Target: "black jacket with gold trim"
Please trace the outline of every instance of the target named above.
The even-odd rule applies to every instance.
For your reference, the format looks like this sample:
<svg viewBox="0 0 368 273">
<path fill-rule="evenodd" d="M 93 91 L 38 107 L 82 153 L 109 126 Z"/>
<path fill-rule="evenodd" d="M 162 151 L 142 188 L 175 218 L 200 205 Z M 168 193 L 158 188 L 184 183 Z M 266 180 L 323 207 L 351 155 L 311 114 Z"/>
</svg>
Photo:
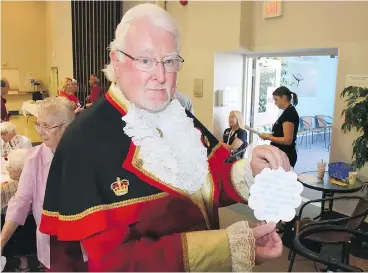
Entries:
<svg viewBox="0 0 368 273">
<path fill-rule="evenodd" d="M 249 191 L 245 186 L 244 162 L 230 164 L 224 163 L 229 153 L 205 127 L 188 111 L 187 115 L 193 119 L 195 127 L 201 131 L 203 144 L 207 149 L 210 174 L 199 194 L 190 195 L 178 189 L 169 186 L 142 168 L 142 163 L 138 158 L 139 150 L 124 132 L 125 123 L 121 119 L 127 112 L 126 102 L 115 88 L 111 88 L 104 98 L 82 114 L 68 127 L 56 151 L 49 173 L 40 228 L 41 232 L 51 235 L 51 267 L 57 268 L 58 260 L 63 261 L 57 248 L 62 244 L 75 241 L 81 242 L 88 257 L 88 266 L 90 271 L 231 271 L 231 260 L 226 230 L 219 230 L 218 208 L 238 202 L 246 202 L 245 198 Z M 81 251 L 63 251 L 67 253 L 74 253 L 70 260 L 75 262 Z M 62 267 L 63 270 L 78 270 L 71 261 L 68 268 Z"/>
</svg>

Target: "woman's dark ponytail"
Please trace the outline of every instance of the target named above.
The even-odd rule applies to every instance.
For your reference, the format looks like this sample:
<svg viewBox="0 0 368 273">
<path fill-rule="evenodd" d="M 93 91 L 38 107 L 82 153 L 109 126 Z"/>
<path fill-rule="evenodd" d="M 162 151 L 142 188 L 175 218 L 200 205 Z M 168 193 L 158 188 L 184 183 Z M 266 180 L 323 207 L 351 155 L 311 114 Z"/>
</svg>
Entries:
<svg viewBox="0 0 368 273">
<path fill-rule="evenodd" d="M 290 90 L 292 97 L 292 101 L 293 101 L 292 103 L 295 107 L 298 103 L 298 97 L 296 93 L 291 91 Z"/>
<path fill-rule="evenodd" d="M 284 86 L 280 86 L 280 87 L 276 89 L 273 93 L 274 96 L 281 96 L 279 97 L 286 96 L 287 98 L 290 103 L 292 99 L 292 103 L 295 107 L 298 103 L 298 99 L 297 94 L 291 91 L 286 87 Z"/>
</svg>

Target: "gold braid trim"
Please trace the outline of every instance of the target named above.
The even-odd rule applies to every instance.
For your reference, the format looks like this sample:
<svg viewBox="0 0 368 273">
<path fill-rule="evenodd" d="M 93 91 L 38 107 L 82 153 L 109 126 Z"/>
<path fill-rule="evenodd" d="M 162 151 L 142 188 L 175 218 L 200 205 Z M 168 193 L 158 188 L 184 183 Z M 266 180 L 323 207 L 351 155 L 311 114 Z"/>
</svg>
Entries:
<svg viewBox="0 0 368 273">
<path fill-rule="evenodd" d="M 117 104 L 127 113 L 129 108 L 130 108 L 130 103 L 124 96 L 120 91 L 115 85 L 116 84 L 111 84 L 111 85 L 108 91 L 109 96 L 113 99 L 113 101 Z"/>
<path fill-rule="evenodd" d="M 183 232 L 181 235 L 182 245 L 183 253 L 183 257 L 184 271 L 186 272 L 190 272 L 189 260 L 188 245 L 187 239 L 185 234 Z"/>
<path fill-rule="evenodd" d="M 141 172 L 152 179 L 158 183 L 162 184 L 167 187 L 174 191 L 175 191 L 189 198 L 190 198 L 190 194 L 187 192 L 178 188 L 176 188 L 166 183 L 149 172 L 145 169 L 143 167 L 143 161 L 139 156 L 140 150 L 140 146 L 136 147 L 133 157 L 132 164 L 135 168 L 136 168 Z"/>
<path fill-rule="evenodd" d="M 164 192 L 163 192 L 161 193 L 160 193 L 144 197 L 136 198 L 124 201 L 117 202 L 110 204 L 103 204 L 92 207 L 80 213 L 72 215 L 62 215 L 58 212 L 56 212 L 45 210 L 42 211 L 42 214 L 46 216 L 53 217 L 58 217 L 58 219 L 65 221 L 73 221 L 81 219 L 91 214 L 99 211 L 113 209 L 130 205 L 144 202 L 156 200 L 168 196 L 168 193 Z"/>
<path fill-rule="evenodd" d="M 211 152 L 208 156 L 208 160 L 211 158 L 216 151 L 217 149 L 221 147 L 221 144 L 219 143 L 214 147 L 213 147 Z"/>
</svg>

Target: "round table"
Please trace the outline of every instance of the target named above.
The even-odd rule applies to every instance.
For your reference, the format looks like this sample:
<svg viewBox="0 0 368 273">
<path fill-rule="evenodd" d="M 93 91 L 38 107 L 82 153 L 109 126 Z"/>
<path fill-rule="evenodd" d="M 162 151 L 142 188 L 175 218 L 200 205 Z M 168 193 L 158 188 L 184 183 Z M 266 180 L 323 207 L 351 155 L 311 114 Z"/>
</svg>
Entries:
<svg viewBox="0 0 368 273">
<path fill-rule="evenodd" d="M 329 197 L 333 197 L 335 193 L 353 193 L 358 191 L 362 189 L 364 183 L 359 179 L 357 178 L 355 184 L 349 184 L 346 186 L 341 186 L 334 184 L 330 182 L 331 177 L 329 176 L 328 172 L 325 172 L 324 178 L 317 183 L 313 182 L 305 182 L 298 179 L 298 181 L 302 183 L 305 187 L 322 192 L 322 199 Z M 314 220 L 323 216 L 324 212 L 325 201 L 322 201 L 321 208 L 321 214 L 314 218 Z M 307 174 L 312 175 L 317 178 L 317 171 L 308 171 L 301 174 Z M 328 212 L 331 212 L 333 207 L 333 200 L 329 200 L 329 207 Z"/>
</svg>

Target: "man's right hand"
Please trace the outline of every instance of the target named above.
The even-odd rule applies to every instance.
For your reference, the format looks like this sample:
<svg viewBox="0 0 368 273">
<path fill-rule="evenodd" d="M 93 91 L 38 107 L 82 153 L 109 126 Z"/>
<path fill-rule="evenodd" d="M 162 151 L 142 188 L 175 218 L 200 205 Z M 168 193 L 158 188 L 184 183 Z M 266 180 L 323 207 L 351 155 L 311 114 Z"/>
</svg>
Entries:
<svg viewBox="0 0 368 273">
<path fill-rule="evenodd" d="M 263 223 L 259 224 L 252 228 L 253 234 L 255 241 L 255 261 L 256 265 L 262 264 L 263 262 L 277 258 L 282 255 L 283 247 L 282 241 L 280 237 L 276 231 L 276 224 L 271 222 L 272 223 Z"/>
</svg>

